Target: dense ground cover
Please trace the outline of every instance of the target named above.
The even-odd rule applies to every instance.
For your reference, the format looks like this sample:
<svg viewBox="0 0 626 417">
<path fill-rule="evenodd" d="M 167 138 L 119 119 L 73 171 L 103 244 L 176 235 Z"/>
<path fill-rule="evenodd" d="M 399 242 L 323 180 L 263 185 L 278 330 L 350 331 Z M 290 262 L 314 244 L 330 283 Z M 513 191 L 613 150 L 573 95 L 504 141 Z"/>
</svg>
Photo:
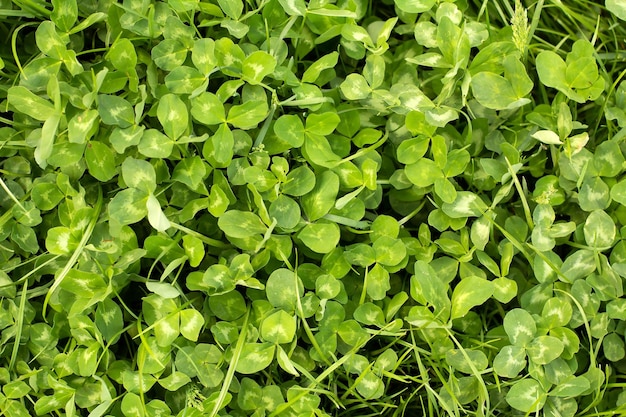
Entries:
<svg viewBox="0 0 626 417">
<path fill-rule="evenodd" d="M 626 414 L 626 303 L 623 286 L 626 275 L 626 182 L 625 170 L 626 75 L 626 1 L 368 0 L 123 0 L 0 0 L 0 283 L 0 415 L 25 416 L 405 416 L 608 416 Z"/>
</svg>

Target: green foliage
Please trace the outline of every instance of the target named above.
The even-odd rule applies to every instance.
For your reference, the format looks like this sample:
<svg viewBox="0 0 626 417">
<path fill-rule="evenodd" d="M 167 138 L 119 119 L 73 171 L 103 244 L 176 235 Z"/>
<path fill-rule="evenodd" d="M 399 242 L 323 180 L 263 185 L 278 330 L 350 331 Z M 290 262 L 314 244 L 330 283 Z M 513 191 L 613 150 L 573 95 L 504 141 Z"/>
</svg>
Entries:
<svg viewBox="0 0 626 417">
<path fill-rule="evenodd" d="M 303 0 L 0 1 L 0 140 L 0 415 L 117 417 L 429 415 L 592 416 L 626 414 L 624 386 L 626 349 L 626 243 L 626 83 L 623 78 L 626 2 L 543 1 Z"/>
</svg>

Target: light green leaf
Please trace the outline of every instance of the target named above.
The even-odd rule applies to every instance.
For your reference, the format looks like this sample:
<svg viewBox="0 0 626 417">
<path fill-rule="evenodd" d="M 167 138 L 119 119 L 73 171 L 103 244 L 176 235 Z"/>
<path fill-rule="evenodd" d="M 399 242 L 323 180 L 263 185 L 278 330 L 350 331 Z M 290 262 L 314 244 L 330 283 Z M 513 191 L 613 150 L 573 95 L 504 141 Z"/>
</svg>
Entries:
<svg viewBox="0 0 626 417">
<path fill-rule="evenodd" d="M 138 144 L 138 149 L 141 154 L 149 158 L 166 158 L 171 155 L 174 145 L 173 140 L 156 129 L 145 129 Z"/>
<path fill-rule="evenodd" d="M 98 110 L 103 123 L 110 125 L 116 125 L 122 128 L 127 128 L 133 125 L 135 116 L 134 111 L 131 105 L 128 101 L 121 97 L 110 95 L 98 95 Z"/>
<path fill-rule="evenodd" d="M 310 249 L 318 253 L 329 253 L 338 245 L 340 237 L 340 229 L 336 223 L 309 223 L 298 233 L 297 237 Z"/>
<path fill-rule="evenodd" d="M 134 188 L 130 188 L 121 191 L 114 196 L 109 203 L 108 208 L 109 217 L 113 220 L 123 225 L 133 224 L 143 219 L 147 214 L 146 201 L 147 203 L 148 194 L 144 191 Z"/>
<path fill-rule="evenodd" d="M 34 405 L 34 409 L 35 413 L 39 416 L 51 413 L 53 411 L 58 410 L 62 408 L 71 400 L 74 395 L 74 390 L 70 389 L 69 387 L 61 386 L 59 390 L 55 390 L 54 395 L 47 396 L 41 397 L 36 401 Z"/>
<path fill-rule="evenodd" d="M 169 221 L 165 215 L 162 210 L 159 202 L 153 194 L 149 194 L 146 205 L 148 220 L 151 226 L 158 231 L 163 232 L 167 230 L 171 226 Z"/>
<path fill-rule="evenodd" d="M 595 257 L 593 251 L 590 250 L 580 249 L 567 257 L 564 262 L 561 268 L 562 279 L 566 282 L 572 283 L 577 280 L 587 277 L 596 269 Z"/>
<path fill-rule="evenodd" d="M 236 238 L 245 238 L 253 236 L 257 234 L 264 234 L 267 228 L 256 214 L 250 212 L 237 210 L 231 210 L 224 213 L 218 220 L 218 227 L 227 235 Z"/>
<path fill-rule="evenodd" d="M 188 258 L 190 266 L 197 267 L 201 262 L 204 257 L 205 253 L 204 245 L 202 241 L 198 238 L 192 235 L 184 235 L 182 241 L 183 239 L 183 247 Z"/>
<path fill-rule="evenodd" d="M 198 273 L 190 274 L 187 278 L 187 287 L 191 290 L 196 290 L 205 291 L 212 295 L 226 294 L 235 288 L 235 280 L 234 280 L 231 272 L 227 266 L 219 264 L 215 264 L 210 266 L 203 274 Z M 224 310 L 228 310 L 225 307 Z"/>
<path fill-rule="evenodd" d="M 245 81 L 253 85 L 261 83 L 264 77 L 274 72 L 277 63 L 276 58 L 264 51 L 255 51 L 244 59 L 242 66 L 242 74 Z"/>
<path fill-rule="evenodd" d="M 506 55 L 503 60 L 503 64 L 505 77 L 510 83 L 515 95 L 519 99 L 521 99 L 530 93 L 533 88 L 533 83 L 526 71 L 524 64 L 514 55 Z M 529 103 L 529 100 L 525 101 Z"/>
<path fill-rule="evenodd" d="M 40 211 L 32 201 L 27 201 L 19 205 L 14 205 L 11 211 L 14 219 L 19 223 L 29 227 L 33 227 L 38 225 L 42 222 L 41 213 Z"/>
<path fill-rule="evenodd" d="M 50 18 L 59 29 L 64 32 L 68 32 L 76 22 L 78 15 L 77 0 L 52 0 L 53 10 L 50 16 Z"/>
<path fill-rule="evenodd" d="M 215 66 L 216 62 L 214 53 L 215 47 L 215 43 L 213 39 L 207 38 L 195 39 L 192 51 L 192 61 L 195 67 L 203 74 L 207 76 Z"/>
<path fill-rule="evenodd" d="M 228 114 L 227 122 L 240 129 L 250 129 L 255 127 L 267 117 L 268 109 L 267 100 L 251 100 L 239 105 L 232 106 Z"/>
<path fill-rule="evenodd" d="M 454 185 L 451 181 L 446 178 L 440 178 L 435 179 L 434 186 L 434 191 L 437 196 L 445 203 L 451 203 L 455 201 L 457 193 L 456 189 Z"/>
<path fill-rule="evenodd" d="M 509 378 L 514 378 L 526 367 L 526 356 L 525 349 L 519 346 L 507 345 L 502 348 L 497 354 L 493 361 L 493 369 L 499 376 Z"/>
<path fill-rule="evenodd" d="M 339 189 L 339 177 L 333 172 L 328 170 L 313 178 L 316 181 L 312 190 L 301 198 L 301 205 L 309 221 L 314 221 L 322 217 L 326 214 L 333 208 Z M 305 177 L 303 181 L 310 182 Z M 308 176 L 308 174 L 301 173 L 304 176 Z M 294 195 L 292 191 L 291 195 Z"/>
<path fill-rule="evenodd" d="M 107 59 L 110 60 L 114 67 L 118 70 L 126 72 L 135 71 L 137 63 L 137 56 L 133 43 L 127 38 L 120 38 L 114 42 L 107 54 Z"/>
<path fill-rule="evenodd" d="M 127 392 L 121 402 L 121 409 L 125 417 L 144 417 L 145 405 L 141 403 L 143 402 L 138 395 L 131 392 Z"/>
<path fill-rule="evenodd" d="M 449 315 L 450 301 L 448 298 L 448 287 L 437 273 L 432 266 L 423 260 L 416 260 L 414 267 L 415 273 L 411 278 L 411 287 L 410 292 L 412 298 L 421 304 L 433 306 L 435 315 L 442 316 L 442 320 L 447 320 Z"/>
<path fill-rule="evenodd" d="M 357 100 L 366 99 L 370 94 L 372 90 L 363 76 L 357 73 L 353 73 L 348 75 L 345 80 L 341 83 L 340 87 L 341 91 L 345 97 L 349 100 Z"/>
<path fill-rule="evenodd" d="M 402 240 L 389 237 L 390 236 L 381 236 L 375 240 L 372 246 L 375 252 L 376 261 L 382 265 L 391 266 L 398 265 L 406 257 L 406 247 Z"/>
<path fill-rule="evenodd" d="M 296 318 L 282 310 L 278 310 L 263 320 L 261 324 L 260 331 L 261 336 L 264 341 L 276 344 L 288 343 L 292 341 L 295 336 L 296 328 Z"/>
<path fill-rule="evenodd" d="M 192 308 L 182 310 L 179 314 L 180 318 L 180 333 L 187 339 L 196 342 L 203 327 L 205 322 L 204 318 L 201 313 L 196 310 Z"/>
<path fill-rule="evenodd" d="M 329 274 L 323 274 L 318 277 L 315 282 L 315 292 L 317 296 L 321 299 L 331 299 L 336 297 L 341 291 L 342 287 L 339 280 L 338 280 L 333 276 Z"/>
<path fill-rule="evenodd" d="M 255 374 L 261 371 L 270 365 L 273 360 L 276 345 L 271 343 L 246 343 L 243 347 L 236 366 L 236 371 L 242 374 Z"/>
<path fill-rule="evenodd" d="M 98 353 L 100 345 L 97 341 L 93 341 L 87 348 L 81 348 L 77 349 L 76 353 L 78 369 L 79 370 L 78 374 L 81 376 L 89 376 L 93 375 L 96 371 L 98 366 Z"/>
<path fill-rule="evenodd" d="M 353 314 L 354 319 L 359 322 L 366 325 L 381 327 L 385 326 L 385 318 L 382 309 L 378 306 L 370 302 L 359 305 L 355 310 Z"/>
<path fill-rule="evenodd" d="M 203 155 L 210 164 L 216 168 L 224 168 L 229 165 L 233 157 L 234 139 L 233 133 L 228 127 L 226 123 L 219 126 L 214 135 L 209 138 L 205 143 L 202 150 Z"/>
<path fill-rule="evenodd" d="M 281 308 L 287 311 L 295 311 L 297 303 L 297 299 L 304 295 L 304 288 L 301 279 L 293 272 L 284 268 L 279 268 L 272 272 L 268 278 L 265 289 L 267 298 L 273 307 L 277 308 Z"/>
<path fill-rule="evenodd" d="M 616 299 L 611 301 L 607 304 L 606 309 L 609 318 L 613 319 L 626 320 L 626 299 Z"/>
<path fill-rule="evenodd" d="M 384 394 L 385 386 L 382 380 L 377 376 L 370 370 L 365 373 L 359 380 L 356 385 L 357 392 L 365 398 L 370 400 L 374 399 L 379 398 Z"/>
<path fill-rule="evenodd" d="M 293 362 L 281 346 L 277 346 L 277 353 L 276 358 L 279 365 L 283 370 L 292 375 L 297 377 L 301 375 L 299 373 L 296 369 Z M 241 399 L 241 394 L 240 397 Z"/>
<path fill-rule="evenodd" d="M 543 407 L 546 401 L 547 395 L 540 383 L 533 379 L 525 379 L 515 383 L 506 395 L 506 400 L 514 409 L 527 413 L 539 412 Z"/>
<path fill-rule="evenodd" d="M 45 121 L 57 114 L 57 112 L 53 104 L 46 100 L 36 95 L 23 86 L 14 86 L 8 89 L 7 95 L 8 103 L 18 111 L 40 121 Z"/>
<path fill-rule="evenodd" d="M 160 68 L 166 71 L 171 71 L 183 64 L 187 56 L 188 49 L 181 41 L 174 39 L 165 39 L 151 49 L 151 57 L 155 64 Z"/>
<path fill-rule="evenodd" d="M 589 380 L 582 375 L 576 376 L 572 375 L 560 383 L 550 391 L 549 395 L 557 397 L 576 397 L 584 394 L 588 390 L 590 389 L 590 384 Z"/>
<path fill-rule="evenodd" d="M 385 80 L 385 73 L 386 65 L 384 59 L 379 55 L 369 55 L 366 60 L 366 64 L 363 70 L 363 75 L 371 89 L 375 89 L 381 87 Z M 397 18 L 391 18 L 385 24 L 385 26 L 378 35 L 378 42 L 387 42 L 391 30 L 397 21 Z"/>
<path fill-rule="evenodd" d="M 185 158 L 179 162 L 178 162 L 173 171 L 172 176 L 172 180 L 180 182 L 188 186 L 192 190 L 196 190 L 204 178 L 207 172 L 205 164 L 199 156 L 196 155 L 191 157 Z"/>
<path fill-rule="evenodd" d="M 46 249 L 51 253 L 57 255 L 67 255 L 73 252 L 78 245 L 79 241 L 71 232 L 69 228 L 62 226 L 54 227 L 48 230 L 45 243 Z"/>
<path fill-rule="evenodd" d="M 394 0 L 395 5 L 404 12 L 409 13 L 423 13 L 429 11 L 435 4 L 437 0 Z"/>
<path fill-rule="evenodd" d="M 170 73 L 166 75 L 164 80 L 166 86 L 170 92 L 178 95 L 187 94 L 191 94 L 200 89 L 204 90 L 206 87 L 205 83 L 209 81 L 206 76 L 196 69 L 188 66 L 181 66 L 172 70 Z"/>
<path fill-rule="evenodd" d="M 140 142 L 144 133 L 145 127 L 141 126 L 134 125 L 124 129 L 117 127 L 114 129 L 109 138 L 109 140 L 114 150 L 119 154 L 123 154 L 127 148 L 131 146 L 138 145 Z"/>
<path fill-rule="evenodd" d="M 102 276 L 98 274 L 71 268 L 60 285 L 61 288 L 76 295 L 78 298 L 88 298 L 96 296 L 104 298 L 107 294 L 107 284 Z"/>
<path fill-rule="evenodd" d="M 601 143 L 596 147 L 593 158 L 593 165 L 597 170 L 599 176 L 606 177 L 615 177 L 621 173 L 622 167 L 625 161 L 623 154 L 618 143 L 614 141 L 606 141 Z M 573 138 L 569 138 L 570 141 Z"/>
<path fill-rule="evenodd" d="M 611 247 L 615 239 L 616 231 L 615 223 L 611 217 L 604 210 L 593 210 L 586 219 L 583 231 L 584 231 L 585 240 L 590 247 L 600 250 L 604 250 Z"/>
<path fill-rule="evenodd" d="M 77 114 L 71 118 L 68 124 L 68 140 L 72 143 L 84 143 L 93 136 L 96 130 L 99 115 L 97 110 L 89 109 Z"/>
<path fill-rule="evenodd" d="M 546 86 L 561 89 L 569 89 L 565 80 L 565 75 L 567 68 L 566 63 L 555 53 L 551 51 L 541 51 L 536 58 L 536 67 L 541 82 Z"/>
<path fill-rule="evenodd" d="M 304 16 L 307 11 L 306 5 L 304 0 L 278 0 L 284 11 L 290 16 Z"/>
<path fill-rule="evenodd" d="M 491 233 L 491 224 L 488 217 L 483 216 L 473 221 L 470 231 L 470 236 L 471 240 L 474 245 L 478 250 L 483 251 L 489 240 Z"/>
<path fill-rule="evenodd" d="M 296 227 L 300 221 L 301 217 L 301 213 L 300 206 L 292 199 L 284 195 L 280 195 L 270 204 L 269 211 L 269 215 L 277 220 L 277 226 L 289 229 Z"/>
<path fill-rule="evenodd" d="M 227 209 L 230 203 L 228 196 L 222 189 L 219 185 L 216 184 L 211 187 L 209 198 L 209 202 L 208 211 L 215 217 L 220 217 Z"/>
<path fill-rule="evenodd" d="M 559 137 L 555 132 L 548 130 L 540 130 L 531 135 L 533 138 L 543 143 L 551 145 L 558 145 L 563 144 Z"/>
<path fill-rule="evenodd" d="M 50 57 L 60 60 L 63 60 L 64 54 L 67 53 L 67 49 L 65 45 L 68 40 L 63 40 L 56 30 L 53 21 L 46 20 L 41 22 L 35 33 L 35 39 L 37 46 L 42 52 Z"/>
<path fill-rule="evenodd" d="M 112 179 L 117 174 L 114 151 L 104 143 L 96 141 L 92 141 L 87 144 L 84 156 L 89 172 L 93 177 L 102 182 L 106 182 Z"/>
<path fill-rule="evenodd" d="M 610 191 L 610 197 L 614 200 L 623 205 L 626 206 L 626 178 L 613 185 Z"/>
<path fill-rule="evenodd" d="M 367 342 L 370 337 L 366 329 L 365 329 L 355 320 L 345 320 L 339 325 L 337 330 L 337 334 L 343 342 L 352 347 L 361 347 Z M 363 365 L 367 365 L 365 361 L 363 361 Z M 365 366 L 364 366 L 359 367 L 364 370 Z"/>
<path fill-rule="evenodd" d="M 375 264 L 373 268 L 368 273 L 366 283 L 366 289 L 368 296 L 375 300 L 383 300 L 387 295 L 387 291 L 391 290 L 390 278 L 390 274 L 384 267 L 379 264 Z"/>
<path fill-rule="evenodd" d="M 193 118 L 200 123 L 208 125 L 214 125 L 226 122 L 225 112 L 223 104 L 214 93 L 204 92 L 199 95 L 191 99 L 191 113 Z"/>
<path fill-rule="evenodd" d="M 567 84 L 570 88 L 583 89 L 591 87 L 598 77 L 598 70 L 596 61 L 593 56 L 584 56 L 569 62 L 567 68 L 565 75 L 565 79 Z"/>
<path fill-rule="evenodd" d="M 318 134 L 307 133 L 303 149 L 304 156 L 313 164 L 325 167 L 333 167 L 340 159 L 340 157 L 334 153 L 329 141 L 326 137 Z"/>
<path fill-rule="evenodd" d="M 471 276 L 461 280 L 454 289 L 451 300 L 451 320 L 465 316 L 471 308 L 481 305 L 493 295 L 494 289 L 494 283 L 478 276 Z"/>
<path fill-rule="evenodd" d="M 57 77 L 62 63 L 56 59 L 43 56 L 41 56 L 30 61 L 23 69 L 19 85 L 24 87 L 31 91 L 40 91 L 45 90 L 50 78 Z"/>
<path fill-rule="evenodd" d="M 459 191 L 454 202 L 450 203 L 445 203 L 442 205 L 442 209 L 445 214 L 452 218 L 475 217 L 481 217 L 483 213 L 487 210 L 487 206 L 481 198 L 472 192 L 466 191 Z"/>
<path fill-rule="evenodd" d="M 189 376 L 182 372 L 176 371 L 164 378 L 160 378 L 158 381 L 160 385 L 169 391 L 177 391 L 190 382 L 191 380 Z"/>
<path fill-rule="evenodd" d="M 494 292 L 493 297 L 497 300 L 502 303 L 507 303 L 511 301 L 517 294 L 518 289 L 517 282 L 509 278 L 504 277 L 500 277 L 493 280 L 494 288 Z"/>
<path fill-rule="evenodd" d="M 122 177 L 127 186 L 141 190 L 147 193 L 153 193 L 156 188 L 156 173 L 154 168 L 148 161 L 136 159 L 128 156 L 123 162 L 121 168 Z"/>
<path fill-rule="evenodd" d="M 23 397 L 27 395 L 31 390 L 30 386 L 21 380 L 15 380 L 7 383 L 3 386 L 2 390 L 6 398 L 13 399 L 18 399 Z"/>
<path fill-rule="evenodd" d="M 343 256 L 351 265 L 355 265 L 359 266 L 364 267 L 370 266 L 376 262 L 376 254 L 374 248 L 370 245 L 363 243 L 358 243 L 348 246 L 345 250 Z"/>
<path fill-rule="evenodd" d="M 398 162 L 408 165 L 418 162 L 424 155 L 428 149 L 430 139 L 425 136 L 417 136 L 419 137 L 403 140 L 398 147 L 396 154 Z"/>
<path fill-rule="evenodd" d="M 123 315 L 121 309 L 118 304 L 109 298 L 107 298 L 98 303 L 95 314 L 95 318 L 94 322 L 100 332 L 106 341 L 113 343 L 118 340 L 122 332 L 124 325 Z"/>
<path fill-rule="evenodd" d="M 283 115 L 278 118 L 274 124 L 273 128 L 274 132 L 281 140 L 286 142 L 293 148 L 299 148 L 304 142 L 304 126 L 299 116 L 291 114 L 292 115 Z"/>
<path fill-rule="evenodd" d="M 238 20 L 241 16 L 243 9 L 243 2 L 240 0 L 218 0 L 219 5 L 224 14 L 234 20 Z"/>
<path fill-rule="evenodd" d="M 223 37 L 215 41 L 215 55 L 217 64 L 225 75 L 236 77 L 241 77 L 241 66 L 246 56 L 242 49 L 238 44 L 234 43 L 232 39 L 228 37 Z M 243 81 L 239 81 L 234 84 L 240 86 Z M 218 96 L 220 96 L 219 91 L 218 92 Z"/>
<path fill-rule="evenodd" d="M 530 341 L 534 339 L 537 329 L 535 322 L 530 313 L 523 309 L 515 308 L 507 313 L 503 323 L 505 331 L 513 345 L 523 347 L 527 345 Z"/>
<path fill-rule="evenodd" d="M 585 211 L 592 211 L 598 209 L 604 210 L 609 206 L 611 197 L 608 185 L 600 177 L 595 176 L 591 177 L 587 177 L 583 182 L 579 192 L 579 204 L 581 209 Z"/>
<path fill-rule="evenodd" d="M 31 196 L 33 201 L 38 209 L 45 211 L 53 209 L 62 200 L 64 196 L 55 184 L 41 182 L 34 185 L 31 191 Z"/>
<path fill-rule="evenodd" d="M 611 332 L 604 338 L 602 342 L 603 352 L 606 358 L 612 362 L 616 362 L 622 360 L 626 355 L 626 349 L 624 341 L 622 336 L 616 333 Z"/>
<path fill-rule="evenodd" d="M 301 81 L 304 83 L 314 83 L 319 77 L 322 71 L 334 68 L 337 64 L 339 56 L 338 52 L 335 51 L 325 55 L 320 58 L 316 61 L 309 65 L 303 74 Z"/>
<path fill-rule="evenodd" d="M 490 109 L 501 110 L 515 109 L 530 102 L 530 100 L 518 96 L 517 92 L 513 88 L 509 80 L 497 74 L 486 72 L 480 72 L 472 77 L 471 84 L 474 96 L 480 104 Z"/>
<path fill-rule="evenodd" d="M 626 0 L 606 0 L 605 6 L 609 11 L 622 20 L 626 20 Z"/>
<path fill-rule="evenodd" d="M 176 94 L 167 94 L 159 100 L 157 111 L 157 116 L 165 132 L 170 139 L 175 140 L 179 138 L 184 133 L 187 128 L 188 122 L 188 112 L 185 104 Z"/>
<path fill-rule="evenodd" d="M 282 193 L 293 196 L 302 196 L 310 192 L 315 188 L 316 180 L 315 174 L 313 172 L 307 165 L 303 165 L 290 171 L 287 176 L 287 180 L 282 184 Z M 337 193 L 338 191 L 338 185 L 337 187 Z"/>
<path fill-rule="evenodd" d="M 472 374 L 476 371 L 480 372 L 486 369 L 489 363 L 485 353 L 479 350 L 472 350 L 466 349 L 462 350 L 458 349 L 452 349 L 447 351 L 445 357 L 448 364 L 453 368 L 465 374 Z"/>
<path fill-rule="evenodd" d="M 540 365 L 544 365 L 549 363 L 560 356 L 564 349 L 564 346 L 560 339 L 552 336 L 539 336 L 526 345 L 526 349 L 529 359 L 536 364 Z"/>
<path fill-rule="evenodd" d="M 40 167 L 45 168 L 49 163 L 52 165 L 59 166 L 68 160 L 64 158 L 60 158 L 55 161 L 53 159 L 59 156 L 60 152 L 55 152 L 58 148 L 55 144 L 55 140 L 57 135 L 57 131 L 60 121 L 60 116 L 56 115 L 53 115 L 45 121 L 41 130 L 40 133 L 39 141 L 34 152 L 35 160 Z M 78 146 L 68 146 L 69 149 L 75 150 L 79 149 L 82 153 L 82 147 Z M 72 144 L 65 143 L 59 146 Z M 78 157 L 80 155 L 74 154 Z"/>
<path fill-rule="evenodd" d="M 405 173 L 408 179 L 415 185 L 419 187 L 429 187 L 439 178 L 445 177 L 442 171 L 435 162 L 427 158 L 421 158 L 416 162 L 406 166 L 405 169 Z"/>
<path fill-rule="evenodd" d="M 329 135 L 336 129 L 340 122 L 340 118 L 338 114 L 334 112 L 326 112 L 319 114 L 315 113 L 308 116 L 306 120 L 306 132 L 317 135 L 325 136 Z"/>
</svg>

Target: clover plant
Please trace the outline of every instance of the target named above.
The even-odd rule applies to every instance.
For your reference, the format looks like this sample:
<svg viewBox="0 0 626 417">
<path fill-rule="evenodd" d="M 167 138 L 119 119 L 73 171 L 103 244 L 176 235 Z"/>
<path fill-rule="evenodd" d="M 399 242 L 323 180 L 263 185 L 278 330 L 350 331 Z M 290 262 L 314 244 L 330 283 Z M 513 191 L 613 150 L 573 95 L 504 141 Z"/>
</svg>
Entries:
<svg viewBox="0 0 626 417">
<path fill-rule="evenodd" d="M 394 0 L 0 0 L 0 175 L 0 414 L 8 416 L 124 417 L 277 416 L 602 416 L 626 414 L 626 300 L 623 293 L 626 274 L 626 95 L 624 49 L 626 1 Z"/>
</svg>

